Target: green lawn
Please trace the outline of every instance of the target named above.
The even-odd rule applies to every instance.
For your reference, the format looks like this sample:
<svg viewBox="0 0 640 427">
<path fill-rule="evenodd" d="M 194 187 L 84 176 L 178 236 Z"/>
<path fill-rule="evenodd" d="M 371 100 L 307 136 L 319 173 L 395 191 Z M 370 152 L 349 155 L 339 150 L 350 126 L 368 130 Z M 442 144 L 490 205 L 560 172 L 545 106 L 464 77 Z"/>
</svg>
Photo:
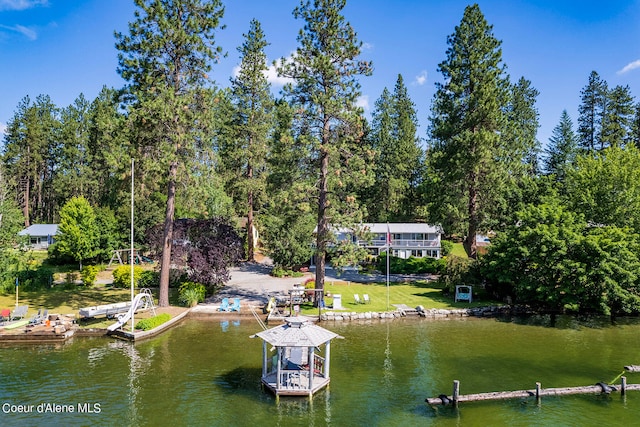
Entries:
<svg viewBox="0 0 640 427">
<path fill-rule="evenodd" d="M 454 256 L 463 257 L 461 258 L 466 258 L 468 257 L 466 252 L 462 243 L 454 243 L 453 249 L 452 250 L 450 254 Z"/>
<path fill-rule="evenodd" d="M 407 283 L 390 283 L 388 290 L 389 300 L 389 308 L 387 308 L 387 288 L 386 283 L 360 284 L 352 283 L 325 283 L 325 304 L 330 308 L 333 303 L 333 298 L 327 295 L 340 294 L 342 299 L 342 306 L 346 311 L 359 312 L 375 311 L 379 312 L 396 309 L 392 304 L 405 304 L 410 307 L 421 305 L 427 309 L 432 308 L 463 308 L 483 306 L 498 303 L 487 299 L 481 294 L 474 294 L 474 303 L 458 302 L 453 302 L 453 295 L 443 295 L 441 287 L 434 282 L 418 281 Z M 317 315 L 317 308 L 313 308 L 310 303 L 302 306 L 302 314 Z M 354 294 L 358 294 L 362 301 L 364 294 L 369 294 L 370 304 L 359 304 L 355 302 Z"/>
</svg>

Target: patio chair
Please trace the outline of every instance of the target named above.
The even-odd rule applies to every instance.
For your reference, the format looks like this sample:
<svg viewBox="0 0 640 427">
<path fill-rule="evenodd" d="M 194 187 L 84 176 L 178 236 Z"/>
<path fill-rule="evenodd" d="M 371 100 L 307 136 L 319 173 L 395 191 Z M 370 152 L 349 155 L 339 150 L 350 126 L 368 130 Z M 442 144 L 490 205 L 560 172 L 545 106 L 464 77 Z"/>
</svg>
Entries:
<svg viewBox="0 0 640 427">
<path fill-rule="evenodd" d="M 7 321 L 10 319 L 11 315 L 11 310 L 9 309 L 2 309 L 0 313 L 0 321 Z"/>
<path fill-rule="evenodd" d="M 359 294 L 354 294 L 354 299 L 356 304 L 361 304 L 364 302 L 360 299 Z"/>
<path fill-rule="evenodd" d="M 38 309 L 37 313 L 30 318 L 29 321 L 29 325 L 33 325 L 40 322 L 39 321 L 39 320 L 41 316 L 42 309 Z"/>
<path fill-rule="evenodd" d="M 11 320 L 20 320 L 24 318 L 27 314 L 28 310 L 28 305 L 23 305 L 25 306 L 19 306 L 12 312 L 11 316 Z"/>
<path fill-rule="evenodd" d="M 235 311 L 240 312 L 240 298 L 234 298 L 234 300 L 233 304 L 230 308 L 229 311 Z"/>
<path fill-rule="evenodd" d="M 370 304 L 371 302 L 371 301 L 368 294 L 363 294 L 364 303 L 366 304 Z"/>
<path fill-rule="evenodd" d="M 218 309 L 218 311 L 223 311 L 228 312 L 229 310 L 229 299 L 227 298 L 223 298 L 222 301 L 221 305 Z"/>
</svg>

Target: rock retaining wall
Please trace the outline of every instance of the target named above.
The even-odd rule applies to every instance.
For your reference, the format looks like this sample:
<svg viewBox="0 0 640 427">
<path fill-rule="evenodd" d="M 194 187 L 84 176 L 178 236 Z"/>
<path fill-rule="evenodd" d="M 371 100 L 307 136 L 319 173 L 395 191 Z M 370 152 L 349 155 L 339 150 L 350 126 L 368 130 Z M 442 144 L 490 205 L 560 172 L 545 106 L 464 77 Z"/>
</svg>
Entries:
<svg viewBox="0 0 640 427">
<path fill-rule="evenodd" d="M 395 319 L 412 316 L 418 316 L 428 318 L 441 318 L 478 317 L 490 317 L 511 314 L 513 311 L 511 306 L 495 306 L 460 309 L 426 309 L 419 306 L 414 309 L 408 310 L 399 309 L 394 311 L 380 312 L 369 312 L 361 313 L 349 312 L 331 311 L 323 312 L 321 316 L 321 321 L 348 321 L 378 319 Z"/>
</svg>

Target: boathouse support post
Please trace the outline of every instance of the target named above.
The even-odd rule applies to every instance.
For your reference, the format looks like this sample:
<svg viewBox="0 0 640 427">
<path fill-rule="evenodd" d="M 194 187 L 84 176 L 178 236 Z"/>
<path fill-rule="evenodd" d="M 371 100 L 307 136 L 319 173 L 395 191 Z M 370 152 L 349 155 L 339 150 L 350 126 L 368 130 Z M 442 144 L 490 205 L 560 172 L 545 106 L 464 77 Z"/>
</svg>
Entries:
<svg viewBox="0 0 640 427">
<path fill-rule="evenodd" d="M 278 356 L 277 365 L 276 386 L 276 390 L 280 390 L 281 386 L 281 378 L 282 358 L 282 347 L 277 347 L 277 352 Z"/>
<path fill-rule="evenodd" d="M 267 342 L 263 340 L 263 361 L 262 374 L 262 378 L 266 378 L 268 369 L 267 368 L 267 358 L 268 354 L 267 347 Z"/>
<path fill-rule="evenodd" d="M 452 399 L 454 406 L 457 406 L 458 402 L 459 391 L 460 387 L 460 381 L 458 380 L 454 380 L 453 383 L 453 390 Z"/>
<path fill-rule="evenodd" d="M 624 376 L 623 376 L 621 378 L 621 396 L 624 396 L 626 391 L 626 385 L 627 385 L 626 381 L 626 377 Z"/>
<path fill-rule="evenodd" d="M 326 343 L 324 357 L 325 355 L 324 366 L 324 375 L 326 379 L 330 378 L 330 348 L 331 344 L 330 341 Z"/>
<path fill-rule="evenodd" d="M 308 388 L 310 392 L 310 397 L 312 394 L 313 387 L 314 367 L 314 347 L 308 347 L 308 358 L 307 362 L 309 369 L 309 373 Z"/>
</svg>

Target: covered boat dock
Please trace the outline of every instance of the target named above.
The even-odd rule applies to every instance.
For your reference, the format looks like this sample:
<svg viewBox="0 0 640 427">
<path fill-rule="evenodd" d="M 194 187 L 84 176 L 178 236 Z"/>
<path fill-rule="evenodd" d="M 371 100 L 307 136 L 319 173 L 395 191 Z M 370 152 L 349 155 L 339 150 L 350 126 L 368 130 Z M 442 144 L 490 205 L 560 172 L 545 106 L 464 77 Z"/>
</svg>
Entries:
<svg viewBox="0 0 640 427">
<path fill-rule="evenodd" d="M 285 318 L 285 324 L 260 332 L 252 336 L 263 339 L 263 350 L 262 383 L 277 396 L 311 396 L 316 392 L 327 386 L 330 381 L 330 357 L 331 339 L 343 337 L 314 324 L 304 316 Z M 272 346 L 270 351 L 268 344 Z"/>
</svg>

